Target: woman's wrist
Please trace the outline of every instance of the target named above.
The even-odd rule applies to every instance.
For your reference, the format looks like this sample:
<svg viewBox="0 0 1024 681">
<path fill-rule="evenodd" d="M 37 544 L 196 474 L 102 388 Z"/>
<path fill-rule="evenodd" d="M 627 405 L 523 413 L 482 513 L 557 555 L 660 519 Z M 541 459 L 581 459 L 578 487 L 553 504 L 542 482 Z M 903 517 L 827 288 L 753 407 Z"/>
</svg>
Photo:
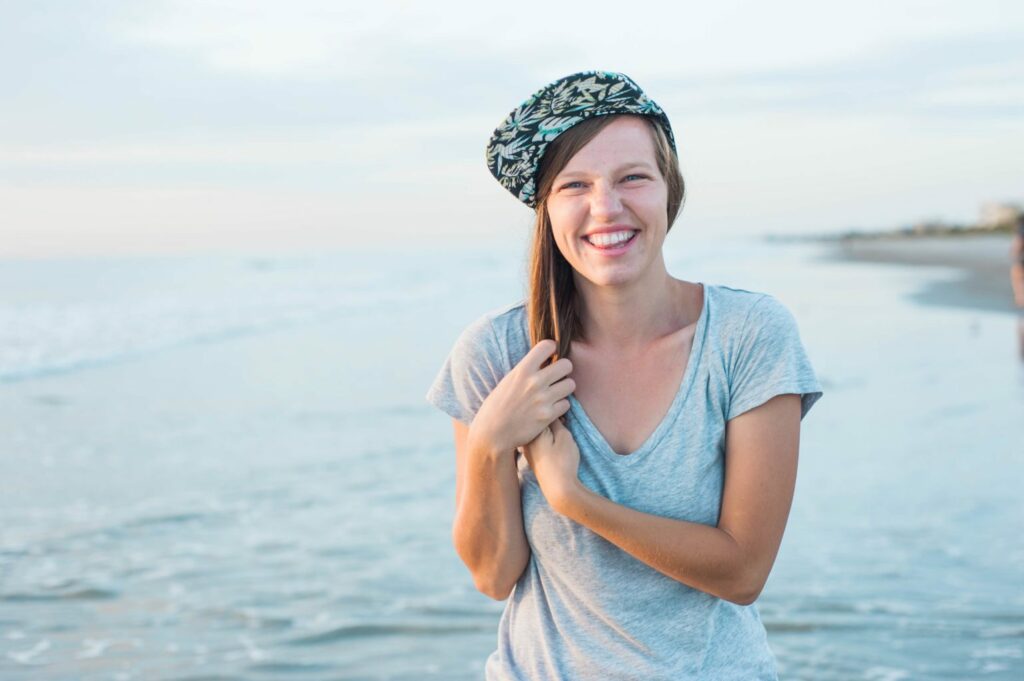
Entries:
<svg viewBox="0 0 1024 681">
<path fill-rule="evenodd" d="M 548 503 L 554 511 L 562 515 L 569 517 L 573 509 L 577 508 L 584 495 L 591 492 L 578 478 L 574 480 L 569 481 L 563 486 L 556 490 L 552 491 L 552 498 L 548 499 Z"/>
<path fill-rule="evenodd" d="M 469 438 L 470 451 L 477 452 L 491 459 L 498 459 L 506 452 L 515 448 L 503 446 L 495 437 L 485 430 L 481 428 L 475 429 L 471 425 L 469 434 Z"/>
</svg>

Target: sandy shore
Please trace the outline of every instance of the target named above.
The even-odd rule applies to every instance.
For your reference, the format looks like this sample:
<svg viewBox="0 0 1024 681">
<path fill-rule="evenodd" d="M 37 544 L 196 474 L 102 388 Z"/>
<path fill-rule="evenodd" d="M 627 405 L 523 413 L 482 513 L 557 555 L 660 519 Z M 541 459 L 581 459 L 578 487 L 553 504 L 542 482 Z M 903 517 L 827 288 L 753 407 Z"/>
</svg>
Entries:
<svg viewBox="0 0 1024 681">
<path fill-rule="evenodd" d="M 831 260 L 919 266 L 951 267 L 960 270 L 961 276 L 951 279 L 945 275 L 931 282 L 913 297 L 924 304 L 972 308 L 1013 313 L 1018 311 L 1014 304 L 1009 276 L 1010 260 L 1009 250 L 1011 239 L 1008 235 L 978 235 L 970 236 L 912 237 L 884 239 L 847 239 L 835 242 L 834 247 L 825 257 Z"/>
</svg>

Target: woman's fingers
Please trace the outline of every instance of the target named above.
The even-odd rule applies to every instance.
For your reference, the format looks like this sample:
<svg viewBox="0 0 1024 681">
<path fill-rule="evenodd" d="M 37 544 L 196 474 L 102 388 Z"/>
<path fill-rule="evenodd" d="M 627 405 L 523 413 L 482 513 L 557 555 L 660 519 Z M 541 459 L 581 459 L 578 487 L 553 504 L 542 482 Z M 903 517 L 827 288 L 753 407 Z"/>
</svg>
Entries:
<svg viewBox="0 0 1024 681">
<path fill-rule="evenodd" d="M 575 389 L 575 382 L 566 376 L 572 371 L 572 363 L 565 357 L 542 368 L 540 367 L 558 349 L 554 340 L 543 339 L 534 345 L 516 366 L 516 375 L 512 380 L 506 408 L 502 410 L 512 422 L 519 424 L 521 436 L 527 438 L 524 442 L 537 441 L 543 436 L 554 442 L 554 432 L 550 427 L 550 421 L 563 417 L 570 409 L 570 402 L 567 398 Z"/>
<path fill-rule="evenodd" d="M 541 442 L 546 442 L 550 443 L 554 441 L 554 434 L 550 426 L 548 426 L 541 430 L 538 434 L 531 442 L 527 444 L 527 448 L 531 445 L 537 444 Z"/>
<path fill-rule="evenodd" d="M 562 419 L 566 413 L 570 410 L 571 406 L 570 402 L 566 399 L 562 399 L 557 402 L 553 405 L 556 414 L 558 414 L 558 419 Z"/>
<path fill-rule="evenodd" d="M 551 385 L 568 376 L 571 372 L 573 367 L 571 361 L 564 357 L 537 372 L 540 378 L 547 385 Z"/>
<path fill-rule="evenodd" d="M 536 373 L 541 371 L 541 365 L 558 349 L 555 341 L 548 339 L 543 339 L 533 346 L 520 363 L 531 373 Z"/>
<path fill-rule="evenodd" d="M 575 391 L 576 387 L 575 381 L 571 378 L 566 378 L 551 385 L 552 395 L 556 398 L 566 398 Z"/>
</svg>

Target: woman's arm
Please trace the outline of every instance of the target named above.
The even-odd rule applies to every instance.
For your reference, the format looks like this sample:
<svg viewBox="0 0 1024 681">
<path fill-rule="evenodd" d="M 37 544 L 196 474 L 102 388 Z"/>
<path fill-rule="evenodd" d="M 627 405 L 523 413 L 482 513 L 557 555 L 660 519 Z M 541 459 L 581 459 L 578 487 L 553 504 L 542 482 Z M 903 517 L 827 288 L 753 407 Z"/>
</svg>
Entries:
<svg viewBox="0 0 1024 681">
<path fill-rule="evenodd" d="M 477 589 L 495 600 L 506 599 L 528 563 L 531 553 L 523 526 L 520 485 L 513 452 L 495 451 L 491 444 L 473 436 L 472 428 L 453 418 L 456 452 L 456 510 L 452 534 L 455 550 L 471 572 Z"/>
<path fill-rule="evenodd" d="M 758 598 L 774 563 L 786 525 L 794 491 L 797 466 L 801 402 L 799 394 L 781 395 L 727 422 L 725 483 L 718 527 L 647 514 L 610 501 L 583 486 L 579 480 L 549 502 L 556 511 L 585 526 L 644 563 L 682 583 L 737 604 L 748 605 Z"/>
</svg>

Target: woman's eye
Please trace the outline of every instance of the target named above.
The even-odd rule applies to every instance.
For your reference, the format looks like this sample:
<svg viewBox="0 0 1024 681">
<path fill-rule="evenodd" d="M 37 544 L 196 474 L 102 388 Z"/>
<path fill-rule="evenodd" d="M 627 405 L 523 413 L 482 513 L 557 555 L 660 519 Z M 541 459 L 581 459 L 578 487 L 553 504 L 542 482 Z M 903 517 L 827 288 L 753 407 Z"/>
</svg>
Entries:
<svg viewBox="0 0 1024 681">
<path fill-rule="evenodd" d="M 646 175 L 636 174 L 629 174 L 631 175 L 627 175 L 625 179 L 629 181 L 633 179 L 646 179 Z"/>
<path fill-rule="evenodd" d="M 582 182 L 576 181 L 572 182 L 570 182 L 563 185 L 561 189 L 573 189 L 578 187 L 576 186 L 582 186 Z"/>
</svg>

